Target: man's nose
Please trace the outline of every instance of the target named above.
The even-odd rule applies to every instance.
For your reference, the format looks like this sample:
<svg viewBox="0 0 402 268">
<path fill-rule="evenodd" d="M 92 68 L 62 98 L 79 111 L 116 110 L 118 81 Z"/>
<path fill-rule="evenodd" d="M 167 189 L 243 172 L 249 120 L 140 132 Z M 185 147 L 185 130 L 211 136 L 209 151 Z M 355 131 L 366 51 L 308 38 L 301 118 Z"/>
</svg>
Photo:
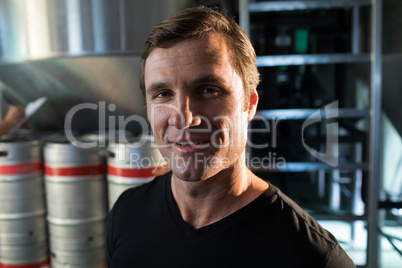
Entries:
<svg viewBox="0 0 402 268">
<path fill-rule="evenodd" d="M 185 97 L 179 98 L 178 98 L 176 106 L 177 109 L 173 109 L 172 113 L 169 118 L 169 125 L 173 126 L 178 129 L 181 130 L 200 125 L 201 123 L 201 118 L 196 112 L 195 106 L 190 98 L 191 97 L 186 96 Z"/>
</svg>

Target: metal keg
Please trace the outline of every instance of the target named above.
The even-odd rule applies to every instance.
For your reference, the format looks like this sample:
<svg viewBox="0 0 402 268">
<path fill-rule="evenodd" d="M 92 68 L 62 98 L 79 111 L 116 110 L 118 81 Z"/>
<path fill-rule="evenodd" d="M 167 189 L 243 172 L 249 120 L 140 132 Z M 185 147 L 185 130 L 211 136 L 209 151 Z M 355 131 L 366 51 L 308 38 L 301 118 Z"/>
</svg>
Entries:
<svg viewBox="0 0 402 268">
<path fill-rule="evenodd" d="M 45 203 L 43 181 L 42 175 L 43 165 L 41 154 L 41 148 L 39 142 L 35 141 L 9 141 L 5 142 L 0 142 L 0 204 L 0 218 L 19 218 L 36 214 L 45 214 Z"/>
<path fill-rule="evenodd" d="M 81 148 L 68 143 L 59 142 L 61 143 L 47 143 L 44 148 L 45 168 L 45 177 L 46 195 L 48 214 L 48 218 L 55 219 L 96 219 L 105 218 L 107 212 L 106 208 L 107 204 L 106 184 L 104 178 L 104 159 L 97 148 Z"/>
<path fill-rule="evenodd" d="M 105 163 L 104 154 L 97 148 L 82 148 L 67 142 L 57 142 L 47 143 L 44 149 L 45 167 L 46 198 L 48 206 L 48 224 L 52 267 L 100 267 L 99 263 L 105 262 L 105 221 L 107 213 L 107 195 L 105 175 Z"/>
<path fill-rule="evenodd" d="M 41 145 L 38 141 L 16 140 L 4 140 L 0 142 L 0 254 L 0 266 L 17 267 L 45 267 L 49 264 L 47 234 L 45 215 L 46 211 L 43 178 L 43 166 L 41 150 Z"/>
<path fill-rule="evenodd" d="M 109 208 L 110 210 L 117 199 L 126 189 L 134 187 L 150 181 L 155 178 L 154 172 L 167 165 L 154 142 L 153 136 L 144 136 L 136 139 L 131 139 L 127 142 L 111 143 L 108 148 L 107 167 L 108 194 L 109 200 Z"/>
</svg>

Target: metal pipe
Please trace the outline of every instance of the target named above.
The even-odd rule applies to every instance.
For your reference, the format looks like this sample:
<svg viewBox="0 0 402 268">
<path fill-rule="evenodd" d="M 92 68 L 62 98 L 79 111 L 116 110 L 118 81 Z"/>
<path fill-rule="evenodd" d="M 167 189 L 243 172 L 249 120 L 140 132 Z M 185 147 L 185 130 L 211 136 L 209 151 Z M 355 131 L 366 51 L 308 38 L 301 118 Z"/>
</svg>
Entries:
<svg viewBox="0 0 402 268">
<path fill-rule="evenodd" d="M 249 8 L 249 0 L 240 0 L 239 3 L 239 24 L 240 26 L 246 34 L 246 35 L 250 37 L 250 27 Z"/>
<path fill-rule="evenodd" d="M 92 22 L 94 30 L 93 34 L 94 40 L 94 51 L 98 52 L 102 52 L 106 51 L 106 47 L 105 38 L 106 40 L 104 28 L 105 30 L 105 22 L 102 18 L 104 10 L 102 3 L 96 0 L 91 0 L 92 10 L 92 16 L 93 20 Z"/>
<path fill-rule="evenodd" d="M 370 111 L 371 115 L 370 120 L 369 135 L 369 165 L 370 169 L 369 176 L 368 199 L 367 205 L 368 223 L 367 267 L 372 268 L 380 267 L 380 248 L 378 228 L 380 228 L 379 215 L 378 207 L 380 187 L 382 188 L 380 172 L 380 157 L 381 153 L 380 142 L 381 118 L 381 104 L 382 90 L 381 86 L 382 82 L 382 32 L 382 0 L 372 0 L 372 47 L 371 56 L 372 60 L 371 65 L 371 89 Z"/>
<path fill-rule="evenodd" d="M 370 62 L 370 55 L 368 54 L 351 55 L 350 53 L 334 53 L 332 54 L 311 54 L 305 55 L 301 54 L 289 55 L 282 55 L 262 56 L 258 56 L 256 62 L 256 66 L 259 67 L 280 66 L 283 65 L 307 65 L 326 64 L 349 63 Z"/>
<path fill-rule="evenodd" d="M 319 0 L 297 1 L 290 1 L 284 0 L 286 1 L 265 1 L 257 2 L 250 4 L 250 12 L 272 12 L 283 11 L 302 10 L 311 9 L 340 8 L 357 5 L 362 6 L 370 4 L 370 0 Z"/>
<path fill-rule="evenodd" d="M 68 37 L 69 35 L 68 42 L 69 52 L 74 54 L 79 53 L 82 51 L 82 29 L 81 25 L 80 6 L 80 2 L 77 0 L 66 1 L 67 7 L 67 13 L 68 33 Z"/>
<path fill-rule="evenodd" d="M 126 49 L 126 32 L 125 13 L 125 0 L 120 0 L 119 3 L 119 14 L 120 22 L 119 20 L 120 26 L 120 49 L 121 51 L 125 51 Z"/>
<path fill-rule="evenodd" d="M 352 22 L 352 53 L 354 54 L 358 54 L 361 52 L 360 49 L 360 25 L 360 7 L 359 5 L 355 5 L 354 7 L 353 5 Z"/>
</svg>

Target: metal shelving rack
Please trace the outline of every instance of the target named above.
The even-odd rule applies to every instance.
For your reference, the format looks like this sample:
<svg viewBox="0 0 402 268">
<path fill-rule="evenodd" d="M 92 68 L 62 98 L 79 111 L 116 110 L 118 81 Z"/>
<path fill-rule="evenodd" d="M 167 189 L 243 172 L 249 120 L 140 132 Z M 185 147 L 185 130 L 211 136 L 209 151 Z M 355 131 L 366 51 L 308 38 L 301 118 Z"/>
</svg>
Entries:
<svg viewBox="0 0 402 268">
<path fill-rule="evenodd" d="M 367 221 L 367 240 L 366 263 L 364 267 L 375 268 L 380 267 L 380 235 L 379 230 L 380 226 L 378 206 L 379 202 L 379 195 L 382 185 L 380 173 L 381 169 L 380 160 L 381 153 L 380 146 L 382 74 L 382 48 L 381 44 L 382 36 L 382 0 L 339 0 L 265 1 L 257 2 L 246 0 L 239 0 L 239 21 L 240 25 L 247 35 L 250 36 L 250 13 L 286 11 L 312 9 L 324 9 L 348 7 L 352 7 L 352 36 L 351 53 L 294 55 L 258 55 L 256 62 L 257 67 L 267 67 L 287 65 L 331 64 L 344 63 L 371 63 L 370 78 L 370 110 L 344 109 L 339 109 L 339 118 L 366 117 L 369 121 L 369 138 L 367 143 L 368 163 L 349 163 L 340 165 L 335 169 L 342 170 L 354 170 L 358 173 L 368 170 L 368 199 L 366 203 L 365 214 L 361 216 L 353 215 L 321 215 L 314 217 L 318 220 Z M 371 53 L 362 53 L 359 47 L 360 37 L 359 28 L 360 6 L 371 6 Z M 313 113 L 311 109 L 294 109 L 290 110 L 266 110 L 258 111 L 259 115 L 269 119 L 279 115 L 287 114 L 287 119 L 304 119 Z M 328 166 L 318 163 L 298 163 L 287 163 L 287 169 L 279 170 L 284 172 L 301 171 L 316 171 L 328 169 Z"/>
</svg>

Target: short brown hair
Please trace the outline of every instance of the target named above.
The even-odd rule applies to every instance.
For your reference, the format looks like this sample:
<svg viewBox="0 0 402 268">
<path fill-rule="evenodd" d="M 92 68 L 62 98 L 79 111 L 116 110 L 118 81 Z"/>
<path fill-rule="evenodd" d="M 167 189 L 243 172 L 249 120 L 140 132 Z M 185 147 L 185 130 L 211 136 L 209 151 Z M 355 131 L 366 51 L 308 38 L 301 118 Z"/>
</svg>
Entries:
<svg viewBox="0 0 402 268">
<path fill-rule="evenodd" d="M 246 98 L 246 104 L 248 105 L 251 90 L 255 89 L 259 83 L 259 72 L 255 65 L 256 55 L 253 46 L 245 33 L 234 20 L 211 8 L 201 7 L 203 8 L 189 8 L 173 16 L 162 22 L 154 28 L 148 36 L 145 42 L 145 48 L 141 58 L 140 81 L 140 87 L 145 97 L 145 66 L 146 60 L 154 48 L 168 48 L 177 43 L 185 39 L 192 38 L 200 38 L 208 34 L 213 33 L 221 34 L 232 48 L 231 59 L 233 66 L 238 73 L 242 80 Z"/>
</svg>

